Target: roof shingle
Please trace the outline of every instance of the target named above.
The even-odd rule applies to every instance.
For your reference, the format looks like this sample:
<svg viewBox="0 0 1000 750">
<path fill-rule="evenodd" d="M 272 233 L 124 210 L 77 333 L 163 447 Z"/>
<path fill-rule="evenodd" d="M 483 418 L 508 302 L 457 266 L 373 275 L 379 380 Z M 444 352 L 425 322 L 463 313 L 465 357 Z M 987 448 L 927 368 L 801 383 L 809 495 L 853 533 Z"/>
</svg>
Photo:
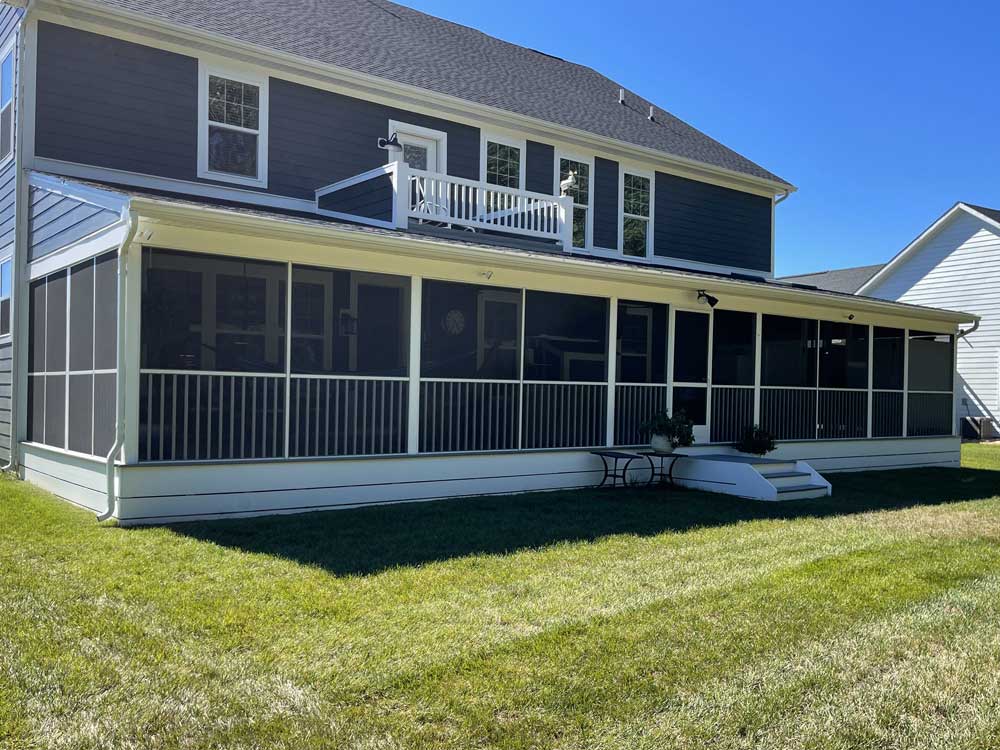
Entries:
<svg viewBox="0 0 1000 750">
<path fill-rule="evenodd" d="M 781 277 L 777 280 L 784 282 L 817 287 L 822 290 L 851 294 L 855 293 L 880 270 L 884 267 L 884 263 L 866 266 L 824 271 L 808 274 Z"/>
</svg>

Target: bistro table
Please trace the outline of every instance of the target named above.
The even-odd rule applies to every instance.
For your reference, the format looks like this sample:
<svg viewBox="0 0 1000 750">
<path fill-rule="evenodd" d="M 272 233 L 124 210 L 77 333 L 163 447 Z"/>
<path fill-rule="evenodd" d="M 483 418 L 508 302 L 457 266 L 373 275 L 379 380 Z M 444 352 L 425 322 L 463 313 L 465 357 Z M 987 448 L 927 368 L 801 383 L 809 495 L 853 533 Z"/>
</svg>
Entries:
<svg viewBox="0 0 1000 750">
<path fill-rule="evenodd" d="M 659 484 L 668 484 L 675 487 L 673 472 L 676 461 L 685 455 L 672 452 L 667 452 L 656 450 L 646 450 L 638 452 L 649 461 L 651 475 L 647 486 L 650 486 L 659 479 Z M 670 461 L 669 466 L 665 468 L 664 463 L 667 459 Z M 654 464 L 654 459 L 658 459 L 658 464 Z"/>
<path fill-rule="evenodd" d="M 618 487 L 617 483 L 620 479 L 622 488 L 627 486 L 626 477 L 631 462 L 646 457 L 652 467 L 652 460 L 640 453 L 610 450 L 595 450 L 590 453 L 601 458 L 604 468 L 604 475 L 598 487 L 606 486 L 610 479 L 610 488 Z M 620 462 L 625 462 L 620 467 Z"/>
</svg>

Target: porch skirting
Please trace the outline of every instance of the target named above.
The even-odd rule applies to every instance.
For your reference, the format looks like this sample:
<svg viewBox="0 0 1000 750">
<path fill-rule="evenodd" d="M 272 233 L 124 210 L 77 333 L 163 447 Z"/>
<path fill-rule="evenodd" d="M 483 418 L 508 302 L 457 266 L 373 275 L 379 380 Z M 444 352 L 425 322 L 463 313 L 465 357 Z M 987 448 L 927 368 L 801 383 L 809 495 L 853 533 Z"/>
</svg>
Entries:
<svg viewBox="0 0 1000 750">
<path fill-rule="evenodd" d="M 601 462 L 585 449 L 452 455 L 428 455 L 364 458 L 253 461 L 229 463 L 189 463 L 118 466 L 119 507 L 116 515 L 122 524 L 151 524 L 280 513 L 294 513 L 446 498 L 594 487 L 602 477 Z M 827 474 L 842 471 L 877 470 L 933 466 L 957 468 L 960 464 L 960 440 L 956 437 L 884 439 L 784 442 L 769 458 L 808 461 L 816 470 Z M 23 477 L 58 495 L 93 510 L 104 510 L 104 463 L 33 445 L 24 445 Z M 691 454 L 717 454 L 732 450 L 718 446 L 704 445 L 685 450 Z M 686 474 L 681 461 L 675 476 L 682 484 Z"/>
</svg>

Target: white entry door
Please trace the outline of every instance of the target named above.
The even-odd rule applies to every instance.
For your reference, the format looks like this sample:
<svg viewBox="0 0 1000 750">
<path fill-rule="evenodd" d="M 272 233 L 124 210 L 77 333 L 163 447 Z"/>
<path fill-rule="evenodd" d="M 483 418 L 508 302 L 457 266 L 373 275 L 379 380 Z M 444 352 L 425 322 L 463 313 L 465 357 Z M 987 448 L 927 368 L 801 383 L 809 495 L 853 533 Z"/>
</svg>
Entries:
<svg viewBox="0 0 1000 750">
<path fill-rule="evenodd" d="M 410 168 L 433 172 L 438 171 L 438 145 L 436 140 L 429 138 L 399 132 L 398 139 L 403 148 L 402 159 Z"/>
</svg>

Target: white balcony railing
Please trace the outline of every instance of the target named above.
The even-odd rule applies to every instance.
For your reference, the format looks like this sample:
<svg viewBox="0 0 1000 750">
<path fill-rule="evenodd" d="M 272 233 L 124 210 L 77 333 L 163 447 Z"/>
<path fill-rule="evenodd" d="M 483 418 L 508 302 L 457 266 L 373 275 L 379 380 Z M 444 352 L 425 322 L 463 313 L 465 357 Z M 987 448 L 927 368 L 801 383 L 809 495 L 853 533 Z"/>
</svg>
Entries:
<svg viewBox="0 0 1000 750">
<path fill-rule="evenodd" d="M 376 216 L 369 223 L 407 229 L 412 221 L 430 225 L 506 234 L 557 242 L 566 250 L 572 246 L 573 203 L 570 197 L 549 195 L 499 186 L 438 173 L 414 169 L 402 162 L 395 162 L 317 190 L 316 195 L 318 208 L 321 201 L 333 208 L 320 208 L 319 213 L 346 218 L 360 218 L 352 214 L 352 206 L 359 206 Z M 391 187 L 391 204 L 374 211 L 372 207 L 381 202 L 387 180 Z"/>
</svg>

